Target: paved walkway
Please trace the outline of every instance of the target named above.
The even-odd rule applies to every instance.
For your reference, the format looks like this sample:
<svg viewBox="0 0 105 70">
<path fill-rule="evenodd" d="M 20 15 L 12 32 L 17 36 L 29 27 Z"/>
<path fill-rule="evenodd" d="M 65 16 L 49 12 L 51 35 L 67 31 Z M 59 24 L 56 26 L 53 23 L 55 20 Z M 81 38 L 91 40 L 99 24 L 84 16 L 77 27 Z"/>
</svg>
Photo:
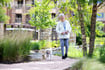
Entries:
<svg viewBox="0 0 105 70">
<path fill-rule="evenodd" d="M 62 58 L 58 56 L 53 56 L 51 61 L 43 60 L 45 61 L 36 61 L 24 63 L 10 64 L 0 64 L 0 70 L 63 70 L 67 68 L 68 68 L 74 64 L 72 63 L 74 63 L 79 60 L 76 59 L 72 59 L 68 58 L 64 60 L 60 59 Z"/>
</svg>

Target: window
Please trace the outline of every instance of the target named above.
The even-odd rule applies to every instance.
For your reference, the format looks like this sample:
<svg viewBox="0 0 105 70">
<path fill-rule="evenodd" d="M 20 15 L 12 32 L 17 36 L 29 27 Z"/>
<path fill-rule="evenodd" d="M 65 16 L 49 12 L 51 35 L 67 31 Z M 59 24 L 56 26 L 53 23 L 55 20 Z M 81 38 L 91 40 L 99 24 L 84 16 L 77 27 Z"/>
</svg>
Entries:
<svg viewBox="0 0 105 70">
<path fill-rule="evenodd" d="M 56 13 L 53 13 L 51 14 L 53 19 L 54 18 L 56 17 Z"/>
<path fill-rule="evenodd" d="M 23 0 L 18 0 L 17 4 L 18 3 L 19 4 L 23 4 Z"/>
<path fill-rule="evenodd" d="M 16 14 L 15 22 L 17 23 L 21 23 L 22 21 L 22 15 L 20 14 Z"/>
<path fill-rule="evenodd" d="M 17 8 L 18 9 L 22 8 L 23 4 L 23 0 L 18 0 L 17 3 L 16 9 Z"/>
<path fill-rule="evenodd" d="M 97 18 L 104 18 L 104 13 L 98 13 L 97 16 Z"/>
</svg>

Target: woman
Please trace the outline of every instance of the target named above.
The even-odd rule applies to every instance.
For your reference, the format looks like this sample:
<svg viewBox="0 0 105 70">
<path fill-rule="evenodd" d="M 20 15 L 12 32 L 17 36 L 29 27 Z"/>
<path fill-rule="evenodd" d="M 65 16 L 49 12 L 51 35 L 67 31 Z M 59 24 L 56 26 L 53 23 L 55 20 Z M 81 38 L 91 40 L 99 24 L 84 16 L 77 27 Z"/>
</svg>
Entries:
<svg viewBox="0 0 105 70">
<path fill-rule="evenodd" d="M 68 58 L 67 57 L 69 45 L 69 41 L 71 29 L 72 29 L 69 22 L 66 20 L 65 21 L 65 16 L 62 12 L 62 14 L 59 14 L 59 18 L 60 20 L 57 25 L 56 27 L 56 31 L 58 34 L 60 41 L 62 54 L 62 59 Z M 65 51 L 65 55 L 64 52 L 64 45 L 66 49 Z"/>
</svg>

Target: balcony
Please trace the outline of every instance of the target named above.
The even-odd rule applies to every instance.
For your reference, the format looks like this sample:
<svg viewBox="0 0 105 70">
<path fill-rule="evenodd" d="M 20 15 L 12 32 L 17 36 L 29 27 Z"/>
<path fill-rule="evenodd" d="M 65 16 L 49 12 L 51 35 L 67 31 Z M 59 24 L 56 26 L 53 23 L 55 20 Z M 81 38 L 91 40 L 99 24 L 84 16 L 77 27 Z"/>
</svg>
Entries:
<svg viewBox="0 0 105 70">
<path fill-rule="evenodd" d="M 15 7 L 15 13 L 19 13 L 17 14 L 22 13 L 23 13 L 23 4 L 16 4 Z"/>
<path fill-rule="evenodd" d="M 15 21 L 15 23 L 22 23 L 22 18 L 16 18 Z"/>
<path fill-rule="evenodd" d="M 22 9 L 23 8 L 23 4 L 17 4 L 16 6 L 15 4 L 15 9 Z"/>
</svg>

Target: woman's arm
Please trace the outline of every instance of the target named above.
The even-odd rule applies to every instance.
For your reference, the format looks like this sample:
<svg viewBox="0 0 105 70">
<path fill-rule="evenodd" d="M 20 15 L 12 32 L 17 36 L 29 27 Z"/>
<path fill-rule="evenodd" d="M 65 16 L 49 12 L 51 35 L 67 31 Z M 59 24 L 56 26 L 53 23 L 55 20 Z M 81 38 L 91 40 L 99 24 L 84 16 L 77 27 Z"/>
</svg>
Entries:
<svg viewBox="0 0 105 70">
<path fill-rule="evenodd" d="M 70 33 L 72 29 L 69 22 L 67 20 L 67 31 L 65 32 L 66 34 Z"/>
<path fill-rule="evenodd" d="M 59 34 L 61 34 L 60 28 L 59 25 L 60 27 L 59 22 L 56 27 L 56 32 Z"/>
<path fill-rule="evenodd" d="M 70 23 L 68 21 L 68 29 L 69 33 L 70 33 L 72 29 Z"/>
</svg>

